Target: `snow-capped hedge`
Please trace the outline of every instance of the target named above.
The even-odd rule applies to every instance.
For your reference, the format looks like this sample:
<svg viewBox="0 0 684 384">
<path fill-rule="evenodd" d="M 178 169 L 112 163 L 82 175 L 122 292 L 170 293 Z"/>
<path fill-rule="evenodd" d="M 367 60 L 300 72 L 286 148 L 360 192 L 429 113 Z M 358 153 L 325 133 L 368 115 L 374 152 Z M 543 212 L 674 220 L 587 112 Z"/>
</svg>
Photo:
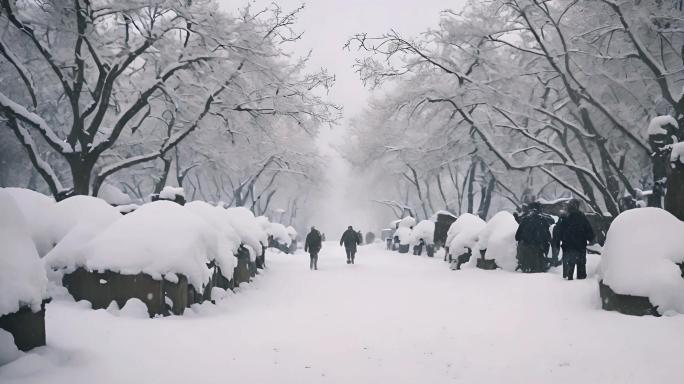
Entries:
<svg viewBox="0 0 684 384">
<path fill-rule="evenodd" d="M 233 207 L 231 208 L 227 208 L 228 217 L 236 231 L 238 232 L 243 243 L 250 253 L 250 260 L 255 262 L 257 255 L 261 255 L 262 246 L 268 246 L 268 235 L 254 215 L 250 210 L 244 207 Z"/>
<path fill-rule="evenodd" d="M 294 227 L 290 226 L 289 225 L 286 229 L 291 241 L 295 241 L 297 239 L 298 233 Z"/>
<path fill-rule="evenodd" d="M 412 230 L 408 227 L 400 226 L 394 233 L 393 238 L 398 236 L 399 240 L 400 245 L 409 245 L 411 242 L 411 234 Z"/>
<path fill-rule="evenodd" d="M 410 242 L 413 246 L 419 243 L 422 238 L 426 245 L 431 245 L 434 243 L 434 239 L 435 223 L 429 220 L 422 220 L 415 226 L 411 232 L 410 237 Z"/>
<path fill-rule="evenodd" d="M 238 233 L 234 227 L 225 209 L 200 201 L 194 201 L 186 204 L 184 207 L 203 219 L 217 233 L 219 244 L 218 258 L 215 260 L 217 264 L 229 280 L 232 275 L 233 268 L 237 266 L 237 261 L 235 257 L 241 244 L 241 239 Z"/>
<path fill-rule="evenodd" d="M 85 267 L 90 270 L 104 271 L 108 270 L 125 274 L 145 273 L 156 279 L 162 279 L 166 274 L 173 276 L 177 273 L 185 275 L 189 283 L 196 287 L 202 287 L 209 279 L 211 274 L 206 263 L 211 260 L 224 260 L 234 258 L 232 254 L 227 259 L 225 243 L 214 228 L 191 210 L 170 201 L 158 201 L 144 205 L 134 212 L 123 217 L 110 226 L 91 241 L 78 250 L 78 260 L 85 260 Z"/>
<path fill-rule="evenodd" d="M 15 312 L 23 306 L 29 306 L 34 312 L 40 310 L 42 302 L 47 296 L 47 280 L 46 273 L 31 236 L 26 220 L 16 202 L 7 191 L 0 188 L 0 316 Z"/>
<path fill-rule="evenodd" d="M 479 232 L 487 225 L 483 220 L 476 216 L 468 213 L 463 213 L 450 227 L 447 234 L 447 243 L 449 246 L 449 253 L 454 256 L 457 256 L 467 252 L 466 248 L 474 249 L 477 244 Z"/>
<path fill-rule="evenodd" d="M 408 216 L 404 218 L 399 222 L 399 227 L 403 227 L 408 228 L 414 227 L 416 224 L 416 219 L 410 216 Z"/>
<path fill-rule="evenodd" d="M 517 243 L 515 239 L 515 234 L 518 228 L 518 224 L 511 212 L 501 211 L 494 215 L 486 224 L 479 234 L 476 248 L 479 250 L 486 250 L 485 258 L 496 261 L 497 266 L 505 270 L 514 271 L 517 266 L 516 251 Z"/>
<path fill-rule="evenodd" d="M 684 223 L 668 212 L 658 208 L 639 208 L 621 213 L 613 222 L 608 233 L 599 268 L 599 273 L 604 283 L 619 294 L 648 297 L 651 303 L 662 313 L 674 311 L 684 314 L 684 280 L 681 276 L 681 271 L 677 264 L 684 262 Z"/>
<path fill-rule="evenodd" d="M 55 240 L 53 239 L 51 219 L 55 205 L 54 199 L 32 190 L 20 188 L 3 188 L 14 200 L 19 209 L 25 218 L 28 225 L 28 230 L 36 246 L 38 252 L 41 257 L 48 253 L 53 248 Z"/>
</svg>

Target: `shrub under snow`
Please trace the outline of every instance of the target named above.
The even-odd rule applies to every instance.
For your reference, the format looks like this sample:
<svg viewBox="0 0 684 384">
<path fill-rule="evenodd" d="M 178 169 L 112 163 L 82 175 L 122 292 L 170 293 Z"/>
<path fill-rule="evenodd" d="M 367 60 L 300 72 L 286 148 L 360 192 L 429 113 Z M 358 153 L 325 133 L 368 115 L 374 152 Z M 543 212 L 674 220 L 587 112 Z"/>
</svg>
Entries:
<svg viewBox="0 0 684 384">
<path fill-rule="evenodd" d="M 477 243 L 479 233 L 485 227 L 486 223 L 477 216 L 468 213 L 464 213 L 451 225 L 447 233 L 447 243 L 449 246 L 449 253 L 454 256 L 457 256 L 467 252 L 467 248 L 474 249 Z"/>
<path fill-rule="evenodd" d="M 103 271 L 108 270 L 125 274 L 144 273 L 161 280 L 164 275 L 183 274 L 188 278 L 188 282 L 197 288 L 202 286 L 210 279 L 210 272 L 206 265 L 209 260 L 220 260 L 222 251 L 220 247 L 222 243 L 217 232 L 204 220 L 190 210 L 175 203 L 163 200 L 143 205 L 134 212 L 122 217 L 74 253 L 75 264 L 68 267 L 84 266 L 89 270 Z M 84 261 L 82 265 L 77 264 Z"/>
<path fill-rule="evenodd" d="M 435 223 L 429 220 L 421 220 L 414 228 L 410 235 L 410 243 L 413 245 L 417 245 L 422 238 L 426 245 L 430 245 L 434 243 L 434 239 Z"/>
<path fill-rule="evenodd" d="M 231 279 L 233 270 L 237 265 L 237 261 L 234 255 L 237 254 L 239 248 L 242 241 L 238 233 L 233 226 L 229 216 L 223 208 L 217 207 L 202 201 L 193 201 L 185 205 L 184 208 L 192 212 L 200 217 L 216 231 L 219 243 L 218 242 L 219 257 L 215 260 L 223 273 L 228 274 L 226 277 Z"/>
<path fill-rule="evenodd" d="M 673 311 L 684 313 L 684 280 L 681 276 L 681 271 L 677 264 L 684 262 L 684 223 L 668 212 L 658 208 L 639 208 L 621 213 L 613 222 L 607 235 L 599 270 L 604 283 L 617 293 L 622 294 L 648 297 L 652 304 L 662 313 Z"/>
<path fill-rule="evenodd" d="M 480 250 L 486 249 L 485 258 L 496 261 L 497 266 L 505 270 L 514 271 L 517 266 L 516 251 L 517 243 L 515 239 L 515 234 L 518 228 L 518 224 L 511 212 L 501 211 L 494 215 L 486 224 L 478 236 L 477 248 Z"/>
<path fill-rule="evenodd" d="M 32 239 L 23 215 L 12 196 L 0 188 L 0 316 L 15 312 L 24 306 L 30 307 L 34 312 L 40 310 L 43 299 L 47 298 L 47 279 L 45 270 Z"/>
<path fill-rule="evenodd" d="M 28 225 L 28 229 L 35 244 L 38 252 L 41 257 L 48 253 L 54 247 L 54 241 L 52 231 L 51 219 L 55 205 L 54 199 L 35 191 L 21 188 L 4 188 L 3 190 L 10 194 L 25 218 Z"/>
<path fill-rule="evenodd" d="M 225 209 L 231 222 L 241 238 L 243 243 L 250 253 L 250 260 L 255 262 L 257 254 L 261 256 L 262 246 L 268 246 L 268 235 L 254 215 L 250 210 L 244 207 L 233 207 Z"/>
</svg>

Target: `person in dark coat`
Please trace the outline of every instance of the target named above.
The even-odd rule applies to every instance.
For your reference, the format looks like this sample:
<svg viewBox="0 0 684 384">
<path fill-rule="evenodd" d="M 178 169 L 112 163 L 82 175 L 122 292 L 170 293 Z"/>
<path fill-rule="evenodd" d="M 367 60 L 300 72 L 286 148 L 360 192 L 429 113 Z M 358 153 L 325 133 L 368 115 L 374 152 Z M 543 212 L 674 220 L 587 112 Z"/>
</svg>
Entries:
<svg viewBox="0 0 684 384">
<path fill-rule="evenodd" d="M 554 248 L 561 248 L 563 252 L 563 276 L 569 280 L 573 280 L 575 269 L 577 266 L 577 279 L 582 279 L 586 278 L 586 250 L 587 244 L 592 242 L 594 238 L 594 232 L 587 218 L 579 209 L 579 200 L 573 199 L 568 202 L 567 209 L 567 215 L 560 220 L 554 229 L 553 244 Z"/>
<path fill-rule="evenodd" d="M 520 223 L 514 239 L 518 242 L 517 251 L 518 269 L 525 273 L 536 272 L 545 272 L 548 268 L 546 256 L 548 252 L 551 240 L 550 227 L 554 222 L 553 218 L 541 212 L 541 205 L 537 202 L 533 202 L 528 204 L 529 211 L 520 217 Z"/>
<path fill-rule="evenodd" d="M 317 270 L 317 266 L 318 254 L 322 247 L 322 237 L 319 231 L 313 226 L 312 226 L 310 231 L 306 238 L 305 243 L 305 252 L 309 252 L 310 256 L 310 269 Z"/>
<path fill-rule="evenodd" d="M 340 246 L 344 245 L 347 257 L 347 264 L 354 264 L 355 254 L 357 250 L 357 247 L 361 242 L 357 232 L 353 228 L 352 226 L 349 226 L 347 230 L 343 234 L 340 240 Z"/>
</svg>

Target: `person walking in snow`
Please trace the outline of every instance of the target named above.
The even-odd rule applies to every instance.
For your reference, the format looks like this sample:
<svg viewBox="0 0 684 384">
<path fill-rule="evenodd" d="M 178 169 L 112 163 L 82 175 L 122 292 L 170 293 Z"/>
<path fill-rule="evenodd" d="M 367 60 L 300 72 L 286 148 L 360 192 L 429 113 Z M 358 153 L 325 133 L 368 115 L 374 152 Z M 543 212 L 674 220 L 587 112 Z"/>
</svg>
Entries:
<svg viewBox="0 0 684 384">
<path fill-rule="evenodd" d="M 361 242 L 357 232 L 353 228 L 352 226 L 349 226 L 347 230 L 343 234 L 340 240 L 340 246 L 344 245 L 346 253 L 347 259 L 347 264 L 354 264 L 355 254 L 357 250 L 357 247 Z"/>
<path fill-rule="evenodd" d="M 594 238 L 594 232 L 587 218 L 580 210 L 580 202 L 576 199 L 571 199 L 567 205 L 567 215 L 561 218 L 554 229 L 553 243 L 553 247 L 557 249 L 561 248 L 563 252 L 563 277 L 573 281 L 575 266 L 577 269 L 577 279 L 582 279 L 586 278 L 586 250 L 587 244 L 592 242 Z"/>
<path fill-rule="evenodd" d="M 546 255 L 548 252 L 551 240 L 550 227 L 554 222 L 553 218 L 541 212 L 541 205 L 537 202 L 528 203 L 529 212 L 521 217 L 518 229 L 514 238 L 518 242 L 517 251 L 518 269 L 525 273 L 538 272 L 545 272 L 548 268 L 546 261 Z"/>
<path fill-rule="evenodd" d="M 317 270 L 317 266 L 318 254 L 322 247 L 322 237 L 320 232 L 313 226 L 312 226 L 310 231 L 306 238 L 305 243 L 305 252 L 309 252 L 310 256 L 310 270 Z"/>
</svg>

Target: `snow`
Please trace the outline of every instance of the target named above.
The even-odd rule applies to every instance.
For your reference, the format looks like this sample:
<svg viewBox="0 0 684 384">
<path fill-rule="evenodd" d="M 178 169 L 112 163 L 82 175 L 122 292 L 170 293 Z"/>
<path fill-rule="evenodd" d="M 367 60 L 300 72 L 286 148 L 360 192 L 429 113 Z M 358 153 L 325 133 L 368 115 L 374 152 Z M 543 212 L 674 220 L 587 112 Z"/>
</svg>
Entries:
<svg viewBox="0 0 684 384">
<path fill-rule="evenodd" d="M 149 317 L 147 306 L 140 299 L 136 298 L 130 298 L 123 306 L 118 313 L 121 316 L 139 319 L 148 319 Z"/>
<path fill-rule="evenodd" d="M 171 200 L 175 200 L 177 196 L 185 197 L 185 193 L 183 188 L 179 187 L 165 186 L 160 193 L 159 196 L 160 199 Z"/>
<path fill-rule="evenodd" d="M 51 250 L 54 245 L 54 241 L 52 233 L 52 226 L 49 218 L 53 216 L 53 212 L 55 204 L 54 199 L 32 190 L 20 188 L 3 188 L 3 190 L 10 194 L 25 218 L 32 238 L 35 243 L 38 252 L 41 257 Z"/>
<path fill-rule="evenodd" d="M 461 255 L 467 251 L 466 248 L 473 250 L 473 254 L 477 256 L 477 250 L 474 249 L 477 244 L 479 232 L 487 225 L 483 220 L 476 216 L 468 213 L 464 213 L 451 225 L 447 233 L 447 244 L 449 244 L 449 254 L 456 256 Z"/>
<path fill-rule="evenodd" d="M 236 255 L 242 240 L 235 229 L 225 209 L 200 201 L 193 201 L 185 205 L 184 208 L 191 211 L 206 222 L 215 232 L 219 242 L 217 251 L 218 255 L 216 262 L 228 279 L 231 279 L 233 270 L 237 265 Z"/>
<path fill-rule="evenodd" d="M 399 222 L 399 227 L 403 227 L 410 228 L 415 226 L 416 224 L 416 219 L 410 216 L 408 216 L 404 218 Z"/>
<path fill-rule="evenodd" d="M 85 267 L 90 270 L 109 270 L 126 274 L 144 273 L 161 280 L 164 274 L 175 273 L 186 275 L 189 283 L 196 287 L 201 287 L 209 280 L 210 272 L 206 265 L 209 260 L 221 260 L 221 252 L 227 251 L 219 248 L 223 244 L 216 230 L 195 214 L 191 210 L 172 202 L 162 200 L 144 205 L 134 212 L 122 217 L 75 253 L 74 261 L 85 260 Z"/>
<path fill-rule="evenodd" d="M 600 273 L 605 284 L 609 285 L 616 293 L 648 297 L 652 304 L 658 306 L 659 313 L 667 313 L 673 311 L 684 313 L 684 280 L 681 276 L 681 271 L 676 264 L 684 262 L 684 224 L 668 212 L 658 208 L 639 208 L 621 213 L 613 222 L 607 235 L 600 266 Z"/>
<path fill-rule="evenodd" d="M 657 116 L 652 119 L 649 124 L 647 132 L 649 136 L 659 134 L 667 134 L 667 130 L 663 128 L 665 126 L 669 124 L 673 125 L 674 127 L 678 128 L 678 124 L 676 120 L 671 116 L 667 115 Z"/>
<path fill-rule="evenodd" d="M 268 246 L 268 235 L 254 215 L 250 210 L 244 207 L 232 207 L 226 209 L 229 219 L 241 238 L 243 243 L 250 252 L 250 257 L 251 261 L 255 260 L 257 255 L 261 255 L 262 246 Z"/>
<path fill-rule="evenodd" d="M 294 239 L 291 235 L 291 232 L 283 225 L 279 223 L 272 223 L 267 217 L 263 216 L 258 216 L 256 220 L 262 229 L 264 231 L 275 240 L 279 243 L 285 245 L 290 245 Z M 296 231 L 294 231 L 294 235 L 296 238 Z"/>
<path fill-rule="evenodd" d="M 671 152 L 671 157 L 670 159 L 673 163 L 678 161 L 683 164 L 684 164 L 684 142 L 680 142 L 682 143 L 676 143 L 672 145 L 671 146 L 672 151 Z"/>
<path fill-rule="evenodd" d="M 319 271 L 310 272 L 306 253 L 269 257 L 269 271 L 213 306 L 197 307 L 185 311 L 187 315 L 143 320 L 114 315 L 104 310 L 91 310 L 65 299 L 54 299 L 47 307 L 48 346 L 35 350 L 0 368 L 1 384 L 38 384 L 97 383 L 217 383 L 236 382 L 297 384 L 304 383 L 393 383 L 397 384 L 420 383 L 651 383 L 674 384 L 681 382 L 682 333 L 684 316 L 655 318 L 627 316 L 601 309 L 596 278 L 591 274 L 587 280 L 564 281 L 559 273 L 527 274 L 469 269 L 454 273 L 440 260 L 384 251 L 381 244 L 360 248 L 355 265 L 347 265 L 343 248 L 326 242 L 319 257 Z"/>
<path fill-rule="evenodd" d="M 104 200 L 108 203 L 112 205 L 119 206 L 123 206 L 131 204 L 132 200 L 129 195 L 128 195 L 113 185 L 106 182 L 100 189 L 98 193 L 98 197 Z"/>
<path fill-rule="evenodd" d="M 290 238 L 293 241 L 297 239 L 298 233 L 294 227 L 290 226 L 289 225 L 286 229 Z"/>
<path fill-rule="evenodd" d="M 448 211 L 444 210 L 440 210 L 436 212 L 435 212 L 432 217 L 436 220 L 438 215 L 441 215 L 450 216 L 456 219 L 458 216 Z"/>
<path fill-rule="evenodd" d="M 518 228 L 518 224 L 511 212 L 501 211 L 494 215 L 486 224 L 478 236 L 477 250 L 486 250 L 485 259 L 495 260 L 497 265 L 501 268 L 508 271 L 514 271 L 517 266 L 516 251 L 517 243 L 515 240 L 515 234 Z"/>
<path fill-rule="evenodd" d="M 422 238 L 426 245 L 430 245 L 434 243 L 434 239 L 435 223 L 429 220 L 422 220 L 415 226 L 411 232 L 410 237 L 410 244 L 414 245 L 419 243 Z"/>
<path fill-rule="evenodd" d="M 0 189 L 0 248 L 0 316 L 15 312 L 24 306 L 30 307 L 34 312 L 40 310 L 42 301 L 47 297 L 47 279 L 45 269 L 34 244 L 30 236 L 25 219 L 12 196 L 7 192 Z"/>
<path fill-rule="evenodd" d="M 18 349 L 14 343 L 14 339 L 11 333 L 8 332 L 3 329 L 0 329 L 0 366 L 4 365 L 10 362 L 15 360 L 21 356 L 21 353 Z"/>
<path fill-rule="evenodd" d="M 394 233 L 393 238 L 398 236 L 399 240 L 400 245 L 409 245 L 411 242 L 411 236 L 412 230 L 408 227 L 404 227 L 400 226 Z"/>
<path fill-rule="evenodd" d="M 51 221 L 52 226 L 52 236 L 55 244 L 59 243 L 73 228 L 79 225 L 103 227 L 108 225 L 121 218 L 121 215 L 117 209 L 101 199 L 90 196 L 77 195 L 70 197 L 55 204 L 54 215 Z"/>
</svg>

